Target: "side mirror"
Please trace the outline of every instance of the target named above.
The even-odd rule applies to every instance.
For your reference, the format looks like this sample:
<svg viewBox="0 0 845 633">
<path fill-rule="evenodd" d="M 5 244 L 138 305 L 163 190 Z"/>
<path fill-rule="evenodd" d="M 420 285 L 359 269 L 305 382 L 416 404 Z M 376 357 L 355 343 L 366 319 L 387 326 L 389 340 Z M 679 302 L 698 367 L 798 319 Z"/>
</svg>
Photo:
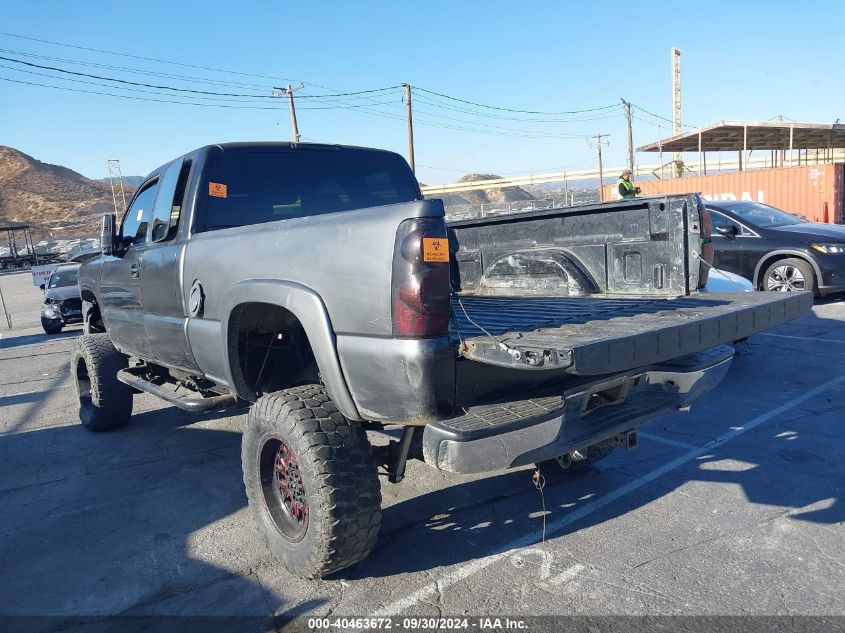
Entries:
<svg viewBox="0 0 845 633">
<path fill-rule="evenodd" d="M 105 214 L 102 218 L 100 241 L 101 250 L 103 254 L 111 255 L 113 251 L 115 238 L 115 218 L 114 214 Z"/>
<path fill-rule="evenodd" d="M 44 285 L 46 284 L 40 284 L 39 288 L 40 288 L 41 291 L 44 291 L 46 286 Z"/>
<path fill-rule="evenodd" d="M 727 237 L 731 238 L 735 238 L 739 233 L 738 229 L 736 225 L 731 224 L 727 226 L 719 226 L 715 227 L 717 232 Z"/>
</svg>

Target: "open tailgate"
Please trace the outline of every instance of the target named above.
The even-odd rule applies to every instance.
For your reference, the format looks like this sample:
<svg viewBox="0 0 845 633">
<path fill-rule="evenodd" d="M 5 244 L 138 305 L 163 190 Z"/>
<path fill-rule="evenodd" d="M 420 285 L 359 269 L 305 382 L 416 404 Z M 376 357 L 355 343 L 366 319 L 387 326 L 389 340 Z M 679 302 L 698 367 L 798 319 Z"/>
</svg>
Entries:
<svg viewBox="0 0 845 633">
<path fill-rule="evenodd" d="M 460 353 L 465 358 L 488 364 L 527 370 L 565 369 L 569 374 L 596 375 L 617 372 L 666 361 L 722 344 L 730 343 L 784 323 L 810 311 L 814 296 L 808 292 L 786 293 L 751 292 L 747 293 L 703 294 L 670 299 L 659 298 L 577 297 L 530 298 L 454 296 L 453 301 L 453 333 L 460 341 Z"/>
</svg>

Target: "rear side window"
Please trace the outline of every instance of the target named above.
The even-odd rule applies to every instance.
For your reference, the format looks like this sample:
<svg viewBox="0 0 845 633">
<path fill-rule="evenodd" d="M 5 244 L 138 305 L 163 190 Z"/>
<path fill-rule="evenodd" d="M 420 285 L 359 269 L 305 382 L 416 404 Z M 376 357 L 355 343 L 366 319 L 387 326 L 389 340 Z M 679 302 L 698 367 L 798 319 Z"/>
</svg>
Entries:
<svg viewBox="0 0 845 633">
<path fill-rule="evenodd" d="M 175 236 L 178 228 L 187 180 L 190 173 L 191 160 L 174 162 L 166 171 L 161 180 L 160 190 L 154 206 L 150 238 L 150 242 L 162 242 L 170 240 Z"/>
<path fill-rule="evenodd" d="M 203 230 L 211 230 L 411 201 L 419 198 L 417 188 L 403 159 L 391 153 L 356 151 L 285 151 L 249 152 L 224 150 L 211 171 L 206 184 L 207 202 Z"/>
<path fill-rule="evenodd" d="M 124 217 L 121 229 L 121 236 L 130 244 L 143 244 L 146 239 L 148 225 L 151 217 L 153 205 L 158 188 L 158 181 L 154 182 L 146 186 L 136 197 Z"/>
</svg>

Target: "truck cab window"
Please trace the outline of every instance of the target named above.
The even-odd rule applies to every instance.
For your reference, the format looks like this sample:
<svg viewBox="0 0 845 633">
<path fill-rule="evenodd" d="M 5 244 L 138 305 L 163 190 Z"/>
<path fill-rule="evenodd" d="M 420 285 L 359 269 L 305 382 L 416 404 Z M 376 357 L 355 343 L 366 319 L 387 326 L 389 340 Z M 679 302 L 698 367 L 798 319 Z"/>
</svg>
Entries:
<svg viewBox="0 0 845 633">
<path fill-rule="evenodd" d="M 412 201 L 419 197 L 417 186 L 407 165 L 401 157 L 387 152 L 283 151 L 248 151 L 234 149 L 222 152 L 217 158 L 202 189 L 207 192 L 204 221 L 199 230 L 214 230 Z"/>
<path fill-rule="evenodd" d="M 146 240 L 147 229 L 151 217 L 153 205 L 158 189 L 158 181 L 156 180 L 146 186 L 136 197 L 124 217 L 120 232 L 123 242 L 126 246 L 141 244 Z"/>
</svg>

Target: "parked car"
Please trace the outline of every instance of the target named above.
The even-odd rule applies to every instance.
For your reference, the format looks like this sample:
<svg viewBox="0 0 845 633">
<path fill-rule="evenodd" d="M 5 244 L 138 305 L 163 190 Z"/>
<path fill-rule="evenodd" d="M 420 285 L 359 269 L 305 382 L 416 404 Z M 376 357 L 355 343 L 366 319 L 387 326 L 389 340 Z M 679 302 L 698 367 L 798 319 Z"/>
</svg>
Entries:
<svg viewBox="0 0 845 633">
<path fill-rule="evenodd" d="M 61 332 L 64 326 L 72 324 L 82 323 L 82 305 L 79 285 L 77 277 L 80 264 L 65 264 L 57 267 L 50 276 L 46 284 L 40 287 L 45 291 L 41 317 L 42 327 L 47 334 L 55 334 Z"/>
<path fill-rule="evenodd" d="M 714 266 L 735 273 L 751 281 L 757 289 L 783 292 L 799 290 L 813 291 L 818 297 L 845 290 L 845 226 L 810 222 L 768 205 L 751 201 L 722 201 L 705 203 L 713 221 Z"/>
</svg>

